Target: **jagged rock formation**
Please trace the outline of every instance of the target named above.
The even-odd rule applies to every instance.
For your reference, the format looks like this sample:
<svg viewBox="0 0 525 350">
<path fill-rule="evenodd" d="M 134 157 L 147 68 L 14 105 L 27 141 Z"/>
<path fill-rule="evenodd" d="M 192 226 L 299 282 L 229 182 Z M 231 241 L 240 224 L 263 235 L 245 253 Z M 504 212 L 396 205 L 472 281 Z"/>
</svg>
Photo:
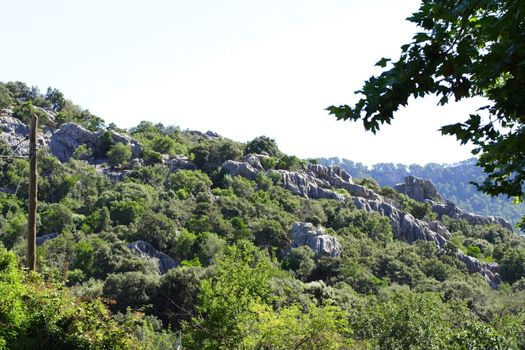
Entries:
<svg viewBox="0 0 525 350">
<path fill-rule="evenodd" d="M 441 248 L 445 247 L 446 242 L 450 235 L 447 229 L 438 222 L 433 222 L 429 223 L 415 218 L 410 214 L 402 211 L 387 202 L 380 200 L 374 200 L 358 197 L 354 197 L 353 202 L 356 208 L 364 210 L 377 212 L 389 218 L 393 230 L 397 237 L 409 243 L 412 243 L 417 240 L 422 240 L 433 241 Z"/>
<path fill-rule="evenodd" d="M 344 189 L 354 196 L 377 200 L 381 197 L 373 191 L 361 185 L 354 184 L 351 175 L 338 166 L 333 166 L 327 167 L 316 164 L 309 164 L 308 167 L 307 172 L 320 179 L 326 180 L 331 187 Z"/>
<path fill-rule="evenodd" d="M 496 263 L 485 263 L 481 262 L 476 258 L 466 255 L 463 252 L 459 251 L 456 253 L 456 257 L 460 260 L 464 262 L 469 273 L 480 273 L 485 279 L 493 288 L 497 288 L 501 282 L 501 278 L 499 274 L 500 266 Z"/>
<path fill-rule="evenodd" d="M 2 110 L 3 113 L 0 117 L 0 139 L 7 143 L 12 149 L 14 156 L 26 156 L 29 152 L 29 144 L 28 140 L 29 134 L 29 127 L 17 118 L 11 117 L 12 112 L 7 110 Z M 40 148 L 47 146 L 47 139 L 43 134 L 39 133 L 37 135 L 37 146 Z"/>
<path fill-rule="evenodd" d="M 329 184 L 326 180 L 320 179 L 306 172 L 302 171 L 271 170 L 270 173 L 275 173 L 280 175 L 282 187 L 297 195 L 307 198 L 319 199 L 320 198 L 333 199 L 341 201 L 344 199 L 344 196 L 331 190 Z"/>
<path fill-rule="evenodd" d="M 75 123 L 63 123 L 61 127 L 53 132 L 49 142 L 50 149 L 52 154 L 57 157 L 60 161 L 64 162 L 69 160 L 78 146 L 84 144 L 94 150 L 96 150 L 98 146 L 98 142 L 99 138 L 105 131 L 92 132 Z M 138 158 L 143 150 L 139 143 L 128 136 L 116 132 L 112 130 L 107 130 L 111 135 L 112 140 L 117 143 L 122 143 L 131 146 L 132 158 Z"/>
<path fill-rule="evenodd" d="M 301 222 L 293 223 L 292 230 L 292 248 L 303 246 L 305 245 L 311 248 L 314 252 L 316 257 L 327 256 L 335 257 L 340 255 L 342 250 L 341 245 L 335 237 L 328 235 L 322 227 L 314 227 L 313 223 Z"/>
<path fill-rule="evenodd" d="M 249 164 L 255 169 L 258 171 L 260 171 L 264 170 L 259 157 L 261 157 L 261 155 L 251 154 L 252 153 L 245 155 L 241 160 L 241 161 Z"/>
<path fill-rule="evenodd" d="M 57 129 L 46 127 L 43 128 L 43 133 L 37 133 L 37 145 L 40 149 L 49 146 L 51 154 L 58 158 L 61 162 L 65 162 L 69 160 L 77 147 L 83 144 L 95 150 L 98 148 L 98 139 L 105 131 L 92 132 L 75 123 L 64 123 Z M 29 151 L 29 146 L 28 142 L 24 142 L 29 135 L 29 127 L 17 118 L 12 117 L 12 112 L 4 109 L 0 115 L 0 138 L 12 147 L 15 155 L 22 156 L 27 155 Z M 112 130 L 108 130 L 114 142 L 119 142 L 131 145 L 132 154 L 132 158 L 138 158 L 142 151 L 141 145 L 130 137 Z M 40 110 L 47 115 L 48 119 L 53 120 L 54 116 L 46 110 L 42 109 Z"/>
<path fill-rule="evenodd" d="M 419 178 L 411 175 L 404 178 L 404 183 L 398 184 L 394 186 L 394 189 L 400 192 L 405 194 L 416 201 L 425 202 L 427 199 L 440 202 L 442 199 L 433 183 L 429 180 Z"/>
<path fill-rule="evenodd" d="M 83 144 L 95 150 L 97 143 L 97 135 L 94 133 L 75 123 L 63 123 L 61 127 L 54 132 L 51 137 L 49 143 L 50 150 L 53 155 L 58 158 L 61 162 L 65 162 L 69 160 L 73 154 L 76 148 Z"/>
<path fill-rule="evenodd" d="M 281 178 L 281 185 L 295 194 L 307 198 L 325 198 L 343 201 L 345 196 L 332 190 L 332 188 L 345 188 L 353 197 L 352 202 L 359 209 L 377 212 L 389 218 L 394 232 L 398 238 L 410 243 L 420 240 L 433 241 L 439 248 L 444 248 L 451 233 L 438 221 L 428 222 L 414 218 L 412 215 L 397 208 L 386 199 L 366 187 L 354 184 L 350 175 L 340 168 L 336 166 L 309 165 L 308 169 L 299 171 L 271 170 L 270 173 L 277 173 Z M 440 216 L 444 214 L 454 217 L 466 219 L 470 224 L 496 223 L 511 229 L 510 224 L 503 219 L 483 216 L 463 212 L 452 203 L 441 204 L 432 202 L 435 210 Z M 459 252 L 457 258 L 464 262 L 471 273 L 478 272 L 484 276 L 493 287 L 497 287 L 501 281 L 498 272 L 499 264 L 491 264 L 475 263 L 476 259 Z M 223 164 L 223 169 L 230 174 L 243 176 L 250 179 L 254 179 L 259 170 L 247 162 L 240 162 L 228 161 Z M 410 193 L 417 194 L 426 201 L 428 196 L 436 199 L 437 192 L 431 182 L 414 178 L 407 181 L 413 185 Z M 294 241 L 294 246 L 298 244 Z"/>
<path fill-rule="evenodd" d="M 496 224 L 513 231 L 513 228 L 511 224 L 503 218 L 491 216 L 484 216 L 472 213 L 468 213 L 461 209 L 454 203 L 450 201 L 446 201 L 445 203 L 432 203 L 432 210 L 437 214 L 439 219 L 440 219 L 445 215 L 455 219 L 461 219 L 465 220 L 470 224 L 475 225 Z"/>
<path fill-rule="evenodd" d="M 136 254 L 144 258 L 151 258 L 158 259 L 159 267 L 159 271 L 162 275 L 173 268 L 177 267 L 179 264 L 177 261 L 166 254 L 155 249 L 150 243 L 143 241 L 138 240 L 132 243 L 127 246 Z"/>
<path fill-rule="evenodd" d="M 255 180 L 258 170 L 251 165 L 247 162 L 243 162 L 228 160 L 222 164 L 222 169 L 232 176 L 241 176 L 246 178 L 250 180 Z"/>
<path fill-rule="evenodd" d="M 204 133 L 200 131 L 196 130 L 188 130 L 189 133 L 193 135 L 199 136 L 206 139 L 212 139 L 219 138 L 220 136 L 219 134 L 213 131 L 208 131 Z"/>
</svg>

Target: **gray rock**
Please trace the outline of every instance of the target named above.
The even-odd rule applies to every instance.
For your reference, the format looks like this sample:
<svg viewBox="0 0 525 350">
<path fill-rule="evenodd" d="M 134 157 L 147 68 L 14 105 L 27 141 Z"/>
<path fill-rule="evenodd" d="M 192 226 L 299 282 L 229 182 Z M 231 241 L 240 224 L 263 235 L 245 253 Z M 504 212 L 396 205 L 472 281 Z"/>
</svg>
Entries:
<svg viewBox="0 0 525 350">
<path fill-rule="evenodd" d="M 355 184 L 354 183 L 350 174 L 349 174 L 340 167 L 334 165 L 329 167 L 317 164 L 309 164 L 307 171 L 309 173 L 315 177 L 327 181 L 330 187 L 346 189 L 351 195 L 371 199 L 378 199 L 381 197 L 373 191 L 363 186 Z"/>
<path fill-rule="evenodd" d="M 139 142 L 126 135 L 117 132 L 113 130 L 106 130 L 109 131 L 111 135 L 114 142 L 118 143 L 122 143 L 131 146 L 132 156 L 132 158 L 139 158 L 142 152 L 142 147 Z M 97 138 L 105 132 L 106 131 L 100 131 L 96 133 L 95 134 Z"/>
<path fill-rule="evenodd" d="M 469 273 L 480 273 L 485 279 L 493 288 L 497 288 L 501 282 L 501 278 L 499 272 L 500 266 L 496 263 L 485 263 L 481 262 L 476 258 L 466 255 L 463 252 L 459 251 L 456 253 L 456 257 L 463 262 L 464 262 Z"/>
<path fill-rule="evenodd" d="M 433 183 L 430 180 L 418 178 L 411 175 L 404 178 L 404 183 L 395 185 L 394 188 L 398 191 L 405 194 L 411 198 L 417 201 L 424 202 L 427 200 L 442 201 L 442 199 Z"/>
<path fill-rule="evenodd" d="M 170 169 L 171 172 L 175 172 L 179 170 L 196 170 L 197 168 L 198 167 L 185 156 L 183 155 L 178 155 L 169 158 L 164 162 L 169 165 Z"/>
<path fill-rule="evenodd" d="M 162 275 L 173 268 L 177 267 L 179 264 L 177 261 L 166 254 L 155 249 L 150 243 L 143 241 L 138 240 L 132 243 L 127 246 L 136 254 L 144 258 L 151 258 L 158 259 L 159 265 L 159 271 Z"/>
<path fill-rule="evenodd" d="M 40 236 L 36 237 L 36 245 L 39 246 L 43 244 L 47 241 L 55 238 L 59 236 L 59 234 L 57 233 L 49 233 L 51 234 L 47 234 Z"/>
<path fill-rule="evenodd" d="M 292 243 L 291 247 L 294 248 L 306 245 L 312 249 L 317 257 L 326 256 L 336 257 L 340 255 L 342 250 L 341 245 L 335 237 L 327 234 L 323 228 L 319 227 L 315 228 L 313 224 L 304 222 L 298 222 L 293 224 L 292 229 Z"/>
<path fill-rule="evenodd" d="M 63 123 L 58 130 L 51 131 L 51 135 L 49 144 L 51 153 L 62 162 L 68 161 L 72 156 L 77 147 L 83 144 L 92 149 L 96 150 L 98 146 L 98 139 L 105 131 L 92 132 L 75 123 Z M 111 134 L 112 140 L 116 143 L 122 143 L 131 146 L 132 158 L 139 158 L 142 152 L 142 147 L 139 142 L 126 135 L 117 132 L 113 130 L 106 130 Z"/>
<path fill-rule="evenodd" d="M 242 162 L 245 162 L 249 164 L 255 169 L 260 171 L 264 169 L 258 156 L 254 154 L 248 154 L 241 159 Z"/>
<path fill-rule="evenodd" d="M 270 170 L 270 173 L 275 173 L 279 175 L 281 179 L 281 186 L 297 195 L 307 198 L 318 199 L 324 198 L 325 199 L 334 199 L 340 201 L 344 200 L 344 196 L 331 190 L 331 186 L 326 180 L 320 179 L 310 174 L 303 171 Z"/>
<path fill-rule="evenodd" d="M 26 156 L 29 152 L 29 143 L 28 139 L 29 135 L 29 127 L 27 126 L 20 120 L 11 116 L 12 112 L 9 110 L 3 110 L 3 114 L 0 118 L 0 139 L 7 143 L 11 148 L 14 156 Z M 41 133 L 37 133 L 37 147 L 42 148 L 47 146 L 47 138 Z"/>
<path fill-rule="evenodd" d="M 80 145 L 84 144 L 90 148 L 95 149 L 97 144 L 97 135 L 94 133 L 75 123 L 65 123 L 61 125 L 60 129 L 55 130 L 50 139 L 49 145 L 51 153 L 62 162 L 67 162 L 72 156 L 74 152 Z"/>
<path fill-rule="evenodd" d="M 224 171 L 232 176 L 241 176 L 246 178 L 250 180 L 255 180 L 256 177 L 259 170 L 255 169 L 253 166 L 246 162 L 241 162 L 229 160 L 222 164 L 222 168 Z"/>
<path fill-rule="evenodd" d="M 211 138 L 219 138 L 220 136 L 217 132 L 211 131 L 208 130 L 205 134 L 207 136 Z"/>
<path fill-rule="evenodd" d="M 399 238 L 410 244 L 418 240 L 434 241 L 438 247 L 443 248 L 446 244 L 446 242 L 450 235 L 448 231 L 445 227 L 434 222 L 430 223 L 414 218 L 411 214 L 404 212 L 387 202 L 380 200 L 375 200 L 358 197 L 354 197 L 353 202 L 357 209 L 376 212 L 389 218 L 394 234 Z"/>
<path fill-rule="evenodd" d="M 121 181 L 133 171 L 131 170 L 119 170 L 109 167 L 104 166 L 101 164 L 99 164 L 95 166 L 95 170 L 97 173 L 105 175 L 111 182 L 115 183 Z"/>
<path fill-rule="evenodd" d="M 469 224 L 473 225 L 477 225 L 496 224 L 513 231 L 513 227 L 509 222 L 504 219 L 500 217 L 488 216 L 484 216 L 472 213 L 468 213 L 461 209 L 454 203 L 450 201 L 446 201 L 445 203 L 436 203 L 432 202 L 432 210 L 437 214 L 439 219 L 441 219 L 445 215 L 455 219 L 461 219 L 466 220 Z"/>
</svg>

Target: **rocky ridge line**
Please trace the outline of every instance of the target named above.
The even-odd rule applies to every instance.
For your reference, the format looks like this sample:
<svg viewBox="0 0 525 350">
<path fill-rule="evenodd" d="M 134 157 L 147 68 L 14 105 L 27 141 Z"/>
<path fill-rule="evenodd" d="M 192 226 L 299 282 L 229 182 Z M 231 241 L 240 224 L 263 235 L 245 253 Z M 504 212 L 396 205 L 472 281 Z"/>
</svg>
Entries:
<svg viewBox="0 0 525 350">
<path fill-rule="evenodd" d="M 432 221 L 428 222 L 417 219 L 412 215 L 397 208 L 387 199 L 365 187 L 354 183 L 351 176 L 341 168 L 337 166 L 328 167 L 316 164 L 309 164 L 306 169 L 297 171 L 277 170 L 264 171 L 257 156 L 249 154 L 239 161 L 226 161 L 221 168 L 232 176 L 242 176 L 249 179 L 254 180 L 259 172 L 279 174 L 281 186 L 295 194 L 307 198 L 318 199 L 323 198 L 343 201 L 347 196 L 334 191 L 333 188 L 346 190 L 352 197 L 352 201 L 358 209 L 377 212 L 384 216 L 388 217 L 396 236 L 410 244 L 418 240 L 433 241 L 440 248 L 444 248 L 451 233 L 438 221 Z M 470 274 L 478 271 L 492 287 L 496 288 L 501 280 L 499 274 L 499 265 L 494 263 L 484 263 L 475 258 L 458 251 L 457 258 L 464 262 Z M 430 181 L 414 178 L 406 179 L 405 193 L 411 194 L 423 201 L 440 199 L 438 192 Z M 487 218 L 476 214 L 466 213 L 460 210 L 457 215 L 451 217 L 466 219 L 471 224 L 495 223 L 507 228 L 512 228 L 510 224 L 502 219 Z M 433 202 L 433 208 L 439 216 L 439 209 L 444 204 Z"/>
</svg>

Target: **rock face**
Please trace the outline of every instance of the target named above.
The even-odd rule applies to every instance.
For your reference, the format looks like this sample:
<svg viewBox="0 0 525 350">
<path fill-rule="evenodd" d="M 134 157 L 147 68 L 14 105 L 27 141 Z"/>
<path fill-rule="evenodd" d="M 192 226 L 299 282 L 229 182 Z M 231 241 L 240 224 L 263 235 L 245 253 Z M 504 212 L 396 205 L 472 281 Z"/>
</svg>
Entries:
<svg viewBox="0 0 525 350">
<path fill-rule="evenodd" d="M 412 243 L 418 240 L 434 241 L 440 248 L 444 247 L 450 235 L 446 228 L 436 222 L 429 223 L 415 218 L 410 214 L 402 211 L 385 201 L 368 199 L 359 197 L 354 197 L 353 202 L 357 209 L 377 212 L 382 215 L 388 217 L 395 235 L 408 243 Z"/>
<path fill-rule="evenodd" d="M 241 161 L 249 164 L 255 169 L 259 171 L 265 170 L 264 169 L 261 163 L 260 159 L 258 155 L 252 154 L 251 153 L 246 155 L 241 159 Z"/>
<path fill-rule="evenodd" d="M 162 275 L 173 268 L 177 267 L 179 264 L 177 261 L 166 254 L 159 251 L 153 247 L 150 243 L 143 241 L 139 240 L 128 245 L 129 248 L 136 254 L 142 257 L 147 258 L 153 258 L 158 259 L 159 265 L 159 271 Z"/>
<path fill-rule="evenodd" d="M 329 186 L 336 188 L 346 189 L 351 195 L 371 199 L 378 199 L 381 197 L 373 191 L 363 186 L 355 184 L 350 174 L 349 174 L 339 166 L 332 166 L 328 167 L 316 164 L 310 164 L 308 167 L 307 172 L 317 178 L 322 179 L 328 182 Z"/>
<path fill-rule="evenodd" d="M 444 214 L 452 218 L 457 219 L 461 219 L 466 220 L 470 224 L 475 225 L 496 224 L 513 231 L 513 228 L 511 224 L 503 218 L 491 216 L 484 216 L 472 213 L 465 212 L 461 209 L 454 203 L 450 201 L 446 201 L 445 203 L 432 203 L 432 210 L 437 214 L 440 220 Z"/>
<path fill-rule="evenodd" d="M 307 198 L 320 199 L 320 198 L 333 199 L 341 201 L 344 200 L 344 196 L 331 190 L 330 185 L 326 180 L 320 179 L 306 172 L 301 171 L 272 170 L 269 172 L 279 174 L 281 181 L 281 186 L 297 195 Z"/>
<path fill-rule="evenodd" d="M 460 260 L 464 262 L 469 273 L 480 273 L 485 279 L 493 288 L 497 288 L 501 282 L 501 278 L 499 274 L 500 266 L 496 263 L 485 263 L 481 262 L 476 258 L 466 255 L 463 252 L 459 251 L 456 253 L 456 257 Z"/>
<path fill-rule="evenodd" d="M 94 150 L 98 147 L 98 139 L 105 131 L 92 132 L 75 123 L 63 123 L 61 127 L 53 132 L 49 142 L 50 149 L 52 154 L 57 157 L 60 161 L 65 162 L 69 160 L 78 146 L 84 144 Z M 112 130 L 107 130 L 111 135 L 112 140 L 117 143 L 122 143 L 131 146 L 132 158 L 137 158 L 141 155 L 142 148 L 138 142 L 130 138 L 129 136 L 118 133 Z"/>
<path fill-rule="evenodd" d="M 105 131 L 92 132 L 75 123 L 64 123 L 57 129 L 44 127 L 44 133 L 37 133 L 37 147 L 42 148 L 49 146 L 51 154 L 58 158 L 61 162 L 65 162 L 69 160 L 77 147 L 83 144 L 95 150 L 98 145 L 98 139 Z M 29 127 L 17 118 L 12 117 L 12 111 L 4 109 L 0 111 L 0 139 L 4 140 L 7 144 L 11 146 L 16 156 L 23 156 L 28 154 L 29 150 L 29 142 L 25 141 L 29 134 Z M 142 148 L 138 141 L 134 140 L 128 136 L 114 131 L 115 130 L 108 130 L 114 142 L 119 142 L 131 145 L 132 154 L 132 158 L 138 158 L 142 152 Z M 49 120 L 53 121 L 54 115 L 43 109 L 39 109 L 46 114 Z"/>
<path fill-rule="evenodd" d="M 61 125 L 61 128 L 56 130 L 51 137 L 49 144 L 51 153 L 62 162 L 68 161 L 71 157 L 76 148 L 83 144 L 85 144 L 93 149 L 96 147 L 97 141 L 97 135 L 94 133 L 75 123 L 66 123 Z"/>
<path fill-rule="evenodd" d="M 17 118 L 11 117 L 12 111 L 2 110 L 2 114 L 0 117 L 0 139 L 7 143 L 12 149 L 14 156 L 26 156 L 29 152 L 29 143 L 28 139 L 29 135 L 29 127 L 27 126 Z M 45 136 L 39 133 L 37 136 L 37 146 L 40 148 L 47 146 L 47 141 Z"/>
<path fill-rule="evenodd" d="M 222 169 L 232 176 L 241 176 L 250 180 L 255 180 L 258 170 L 251 165 L 247 162 L 243 162 L 228 160 L 222 164 Z"/>
<path fill-rule="evenodd" d="M 316 257 L 327 256 L 335 257 L 340 255 L 342 250 L 341 246 L 337 239 L 330 235 L 326 234 L 325 230 L 321 227 L 317 228 L 311 223 L 301 222 L 293 223 L 292 230 L 292 248 L 300 247 L 305 245 L 311 248 L 315 252 Z"/>
<path fill-rule="evenodd" d="M 427 200 L 442 201 L 442 199 L 433 183 L 429 180 L 425 179 L 421 179 L 411 175 L 404 178 L 404 184 L 398 184 L 394 186 L 395 190 L 405 194 L 411 198 L 417 201 L 424 202 Z"/>
</svg>

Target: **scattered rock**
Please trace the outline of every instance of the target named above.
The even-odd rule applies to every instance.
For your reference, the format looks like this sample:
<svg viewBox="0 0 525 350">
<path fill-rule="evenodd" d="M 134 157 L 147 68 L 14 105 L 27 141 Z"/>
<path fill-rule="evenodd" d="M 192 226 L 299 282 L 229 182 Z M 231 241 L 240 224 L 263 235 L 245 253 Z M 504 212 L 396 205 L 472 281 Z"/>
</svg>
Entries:
<svg viewBox="0 0 525 350">
<path fill-rule="evenodd" d="M 124 178 L 132 172 L 132 170 L 119 170 L 99 164 L 95 166 L 95 170 L 97 173 L 105 175 L 111 182 L 116 183 L 116 182 L 124 180 Z"/>
<path fill-rule="evenodd" d="M 416 201 L 423 202 L 427 200 L 442 201 L 442 199 L 437 190 L 434 184 L 429 180 L 419 178 L 411 175 L 404 178 L 404 183 L 395 185 L 394 188 L 398 191 L 405 194 Z"/>
<path fill-rule="evenodd" d="M 196 170 L 197 166 L 185 156 L 183 155 L 178 155 L 169 158 L 164 162 L 170 166 L 170 170 L 171 172 L 175 172 L 179 170 Z"/>
<path fill-rule="evenodd" d="M 293 223 L 292 230 L 292 243 L 291 247 L 294 248 L 306 245 L 312 249 L 317 257 L 325 256 L 338 257 L 341 253 L 342 249 L 340 244 L 336 238 L 327 234 L 323 228 L 319 227 L 314 227 L 313 223 L 301 222 Z"/>
<path fill-rule="evenodd" d="M 177 261 L 166 254 L 155 249 L 150 243 L 143 241 L 138 240 L 132 243 L 127 246 L 136 254 L 144 258 L 153 258 L 158 259 L 159 265 L 159 271 L 162 275 L 173 268 L 177 267 L 179 264 Z"/>
<path fill-rule="evenodd" d="M 229 174 L 233 176 L 241 176 L 246 178 L 250 180 L 255 180 L 258 170 L 253 167 L 253 166 L 246 162 L 241 162 L 229 160 L 222 164 L 222 169 Z"/>
</svg>

